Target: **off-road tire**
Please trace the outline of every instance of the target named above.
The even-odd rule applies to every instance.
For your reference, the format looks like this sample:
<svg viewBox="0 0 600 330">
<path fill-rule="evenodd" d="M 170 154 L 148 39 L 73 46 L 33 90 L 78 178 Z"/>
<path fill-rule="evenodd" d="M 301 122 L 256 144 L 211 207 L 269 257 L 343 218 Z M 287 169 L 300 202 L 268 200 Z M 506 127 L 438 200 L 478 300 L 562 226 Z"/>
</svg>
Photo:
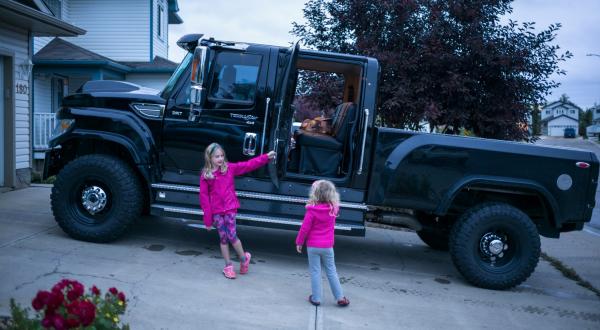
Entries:
<svg viewBox="0 0 600 330">
<path fill-rule="evenodd" d="M 51 205 L 53 213 L 58 224 L 69 236 L 79 240 L 94 242 L 107 242 L 115 240 L 121 236 L 140 215 L 143 207 L 143 197 L 142 188 L 137 175 L 127 163 L 113 156 L 100 154 L 92 154 L 79 157 L 67 164 L 59 173 L 52 189 L 51 198 Z M 82 191 L 91 186 L 101 187 L 107 196 L 107 203 L 100 213 L 92 214 L 86 210 L 82 202 Z"/>
<path fill-rule="evenodd" d="M 416 232 L 421 240 L 431 248 L 435 250 L 442 251 L 449 251 L 449 234 L 450 233 L 436 230 L 430 230 L 425 229 Z"/>
<path fill-rule="evenodd" d="M 513 287 L 525 281 L 535 269 L 539 260 L 540 252 L 540 238 L 535 225 L 527 215 L 518 209 L 510 205 L 502 203 L 484 203 L 467 210 L 453 226 L 449 239 L 450 255 L 455 266 L 468 282 L 476 286 L 489 289 L 501 290 Z M 489 257 L 492 245 L 484 244 L 487 240 L 501 237 L 505 237 L 499 241 L 504 242 L 505 249 L 500 257 L 495 256 L 495 260 L 491 261 Z"/>
</svg>

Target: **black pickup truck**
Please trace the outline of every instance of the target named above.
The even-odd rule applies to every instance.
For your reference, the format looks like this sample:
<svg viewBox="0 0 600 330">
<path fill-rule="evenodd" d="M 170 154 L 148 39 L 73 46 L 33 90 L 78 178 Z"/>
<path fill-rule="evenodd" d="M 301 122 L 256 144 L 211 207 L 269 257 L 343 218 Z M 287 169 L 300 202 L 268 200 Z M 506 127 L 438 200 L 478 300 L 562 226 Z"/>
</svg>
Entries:
<svg viewBox="0 0 600 330">
<path fill-rule="evenodd" d="M 485 288 L 504 289 L 520 284 L 535 270 L 540 254 L 540 235 L 558 238 L 561 232 L 580 230 L 591 217 L 594 206 L 599 164 L 594 153 L 571 149 L 559 149 L 521 143 L 417 132 L 376 126 L 376 104 L 379 67 L 376 58 L 299 49 L 298 43 L 289 48 L 205 39 L 200 35 L 186 35 L 177 44 L 189 52 L 160 93 L 126 82 L 90 81 L 76 93 L 65 98 L 57 117 L 57 126 L 46 155 L 44 177 L 56 175 L 50 203 L 56 220 L 65 232 L 77 239 L 96 242 L 107 242 L 118 238 L 143 213 L 186 219 L 195 224 L 203 215 L 198 203 L 199 172 L 203 165 L 203 152 L 208 143 L 217 142 L 224 146 L 230 161 L 241 161 L 271 150 L 277 150 L 277 157 L 268 166 L 237 179 L 236 188 L 241 204 L 237 218 L 238 224 L 297 230 L 301 223 L 308 190 L 314 180 L 326 178 L 337 184 L 341 197 L 341 211 L 335 227 L 336 234 L 364 236 L 367 223 L 413 229 L 431 248 L 449 251 L 457 270 L 472 284 Z M 321 133 L 298 129 L 293 101 L 298 92 L 299 72 L 327 73 L 342 77 L 342 99 L 331 117 L 331 132 Z"/>
</svg>

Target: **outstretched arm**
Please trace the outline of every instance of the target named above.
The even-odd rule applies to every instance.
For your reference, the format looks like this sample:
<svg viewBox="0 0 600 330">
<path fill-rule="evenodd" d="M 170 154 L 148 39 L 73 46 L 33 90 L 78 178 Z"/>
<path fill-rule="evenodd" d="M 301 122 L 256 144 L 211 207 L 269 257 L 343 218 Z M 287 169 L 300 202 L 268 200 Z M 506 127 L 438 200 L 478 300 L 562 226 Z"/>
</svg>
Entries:
<svg viewBox="0 0 600 330">
<path fill-rule="evenodd" d="M 269 153 L 261 155 L 244 162 L 232 163 L 228 165 L 234 176 L 241 175 L 255 170 L 267 164 L 269 160 L 275 157 L 275 151 L 270 151 Z"/>
</svg>

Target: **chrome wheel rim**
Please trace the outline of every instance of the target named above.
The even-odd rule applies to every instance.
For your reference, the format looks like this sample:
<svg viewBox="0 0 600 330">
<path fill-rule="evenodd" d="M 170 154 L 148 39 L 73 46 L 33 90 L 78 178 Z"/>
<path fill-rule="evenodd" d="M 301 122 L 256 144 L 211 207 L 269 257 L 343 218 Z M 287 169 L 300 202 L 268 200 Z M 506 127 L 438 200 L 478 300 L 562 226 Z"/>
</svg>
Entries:
<svg viewBox="0 0 600 330">
<path fill-rule="evenodd" d="M 82 192 L 81 197 L 81 201 L 82 205 L 86 211 L 92 215 L 94 215 L 104 210 L 107 204 L 108 200 L 106 192 L 102 188 L 98 186 L 93 185 L 85 188 Z"/>
</svg>

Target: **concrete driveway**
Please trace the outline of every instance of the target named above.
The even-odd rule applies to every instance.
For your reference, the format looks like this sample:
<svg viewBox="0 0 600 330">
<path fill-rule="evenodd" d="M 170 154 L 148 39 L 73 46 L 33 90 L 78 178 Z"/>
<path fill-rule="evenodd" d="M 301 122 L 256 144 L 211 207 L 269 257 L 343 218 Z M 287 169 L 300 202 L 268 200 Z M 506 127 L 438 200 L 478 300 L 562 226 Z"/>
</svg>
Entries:
<svg viewBox="0 0 600 330">
<path fill-rule="evenodd" d="M 112 286 L 125 291 L 129 299 L 125 320 L 135 329 L 394 329 L 402 328 L 421 329 L 541 328 L 546 329 L 600 329 L 600 297 L 591 290 L 600 287 L 600 235 L 593 230 L 566 234 L 559 240 L 542 239 L 542 248 L 549 258 L 542 259 L 533 275 L 522 285 L 508 291 L 493 291 L 475 288 L 466 283 L 453 266 L 448 254 L 431 250 L 421 243 L 415 233 L 369 228 L 365 238 L 336 237 L 336 260 L 344 289 L 351 302 L 349 308 L 337 308 L 326 284 L 322 307 L 315 308 L 306 301 L 310 288 L 305 255 L 297 255 L 294 250 L 295 232 L 239 227 L 239 234 L 245 246 L 254 256 L 249 274 L 229 281 L 220 274 L 223 264 L 218 250 L 216 233 L 186 226 L 172 219 L 152 217 L 141 218 L 129 235 L 112 244 L 93 244 L 70 239 L 55 224 L 49 206 L 50 187 L 37 186 L 0 195 L 0 315 L 9 315 L 8 302 L 10 297 L 27 306 L 38 290 L 48 288 L 62 278 L 78 279 L 88 287 L 94 284 L 105 290 Z M 561 272 L 566 267 L 550 265 L 553 259 L 573 268 L 580 278 L 569 279 Z"/>
</svg>

